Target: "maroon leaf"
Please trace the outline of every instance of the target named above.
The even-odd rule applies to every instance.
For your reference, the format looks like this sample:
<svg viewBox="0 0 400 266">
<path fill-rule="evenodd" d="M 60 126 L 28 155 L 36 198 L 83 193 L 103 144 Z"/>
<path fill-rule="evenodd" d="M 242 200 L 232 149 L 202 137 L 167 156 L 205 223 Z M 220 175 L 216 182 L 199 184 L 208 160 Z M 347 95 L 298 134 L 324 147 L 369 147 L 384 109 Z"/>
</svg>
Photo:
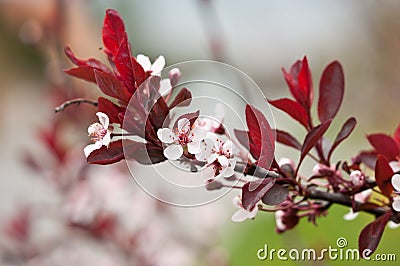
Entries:
<svg viewBox="0 0 400 266">
<path fill-rule="evenodd" d="M 103 39 L 103 43 L 105 47 L 104 52 L 112 58 L 116 54 L 119 49 L 120 45 L 126 34 L 125 29 L 124 23 L 121 17 L 117 11 L 111 9 L 107 9 L 102 31 Z"/>
<path fill-rule="evenodd" d="M 304 126 L 306 128 L 310 127 L 309 126 L 309 118 L 307 113 L 303 106 L 302 106 L 297 102 L 287 98 L 280 98 L 282 99 L 272 100 L 268 100 L 269 103 L 275 107 L 283 111 L 289 115 L 294 119 Z"/>
<path fill-rule="evenodd" d="M 149 114 L 149 119 L 155 130 L 157 130 L 163 126 L 164 124 L 168 124 L 169 123 L 169 119 L 167 119 L 167 118 L 169 114 L 169 109 L 163 97 L 159 97 L 158 99 L 151 110 Z"/>
<path fill-rule="evenodd" d="M 111 101 L 105 98 L 101 97 L 99 97 L 98 100 L 98 111 L 101 112 L 106 113 L 108 116 L 110 120 L 110 123 L 115 123 L 120 124 L 121 122 L 118 116 L 119 113 L 123 112 L 124 108 L 120 107 Z"/>
<path fill-rule="evenodd" d="M 114 58 L 114 63 L 117 70 L 119 79 L 124 83 L 129 92 L 134 93 L 136 89 L 134 72 L 132 63 L 133 61 L 130 50 L 129 44 L 127 39 L 127 35 L 122 41 L 118 50 Z M 141 67 L 137 66 L 136 66 L 137 69 Z"/>
<path fill-rule="evenodd" d="M 132 152 L 128 151 L 130 150 L 125 149 L 126 159 L 132 159 L 136 161 L 141 164 L 148 165 L 158 163 L 166 160 L 166 159 L 163 154 L 163 150 L 162 148 L 157 146 L 150 143 L 146 144 L 142 143 L 139 143 L 140 147 L 136 149 L 132 149 Z M 137 147 L 132 147 L 135 148 Z"/>
<path fill-rule="evenodd" d="M 102 72 L 95 70 L 95 74 L 96 82 L 97 84 L 104 94 L 114 98 L 119 99 L 127 103 L 128 103 L 132 95 L 124 86 L 121 82 L 112 75 L 107 73 Z"/>
<path fill-rule="evenodd" d="M 293 136 L 286 132 L 281 130 L 275 129 L 277 141 L 278 142 L 285 145 L 292 147 L 296 149 L 301 150 L 302 145 L 301 145 L 299 141 L 293 137 Z"/>
<path fill-rule="evenodd" d="M 136 58 L 132 57 L 131 56 L 131 60 L 132 68 L 133 70 L 136 83 L 137 88 L 138 87 L 145 81 L 148 76 L 141 65 L 137 62 Z"/>
<path fill-rule="evenodd" d="M 282 202 L 287 199 L 288 194 L 288 190 L 287 188 L 277 184 L 274 184 L 266 193 L 262 198 L 262 202 L 265 204 L 270 205 L 276 205 Z"/>
<path fill-rule="evenodd" d="M 348 138 L 354 129 L 357 123 L 356 119 L 353 117 L 351 117 L 345 122 L 338 134 L 329 152 L 328 157 L 328 161 L 330 161 L 331 156 L 333 152 L 339 144 L 347 138 Z"/>
<path fill-rule="evenodd" d="M 65 73 L 69 75 L 77 78 L 82 79 L 86 81 L 96 83 L 94 72 L 94 70 L 92 67 L 84 66 L 80 66 L 66 70 L 64 70 Z"/>
<path fill-rule="evenodd" d="M 313 147 L 317 144 L 318 140 L 322 137 L 329 127 L 331 123 L 331 119 L 313 128 L 306 136 L 302 146 L 300 159 L 298 165 L 297 170 L 298 170 L 302 162 L 305 157 Z"/>
<path fill-rule="evenodd" d="M 261 179 L 254 181 L 249 182 L 242 186 L 242 202 L 243 208 L 244 208 L 249 211 L 251 211 L 266 193 L 272 188 L 275 183 L 275 179 L 273 178 L 263 178 L 265 179 Z"/>
<path fill-rule="evenodd" d="M 249 150 L 249 138 L 248 133 L 247 131 L 234 129 L 234 133 L 240 144 L 244 147 Z"/>
<path fill-rule="evenodd" d="M 371 135 L 367 135 L 367 138 L 370 143 L 375 149 L 378 153 L 383 155 L 388 161 L 392 161 L 397 159 L 396 158 L 399 154 L 399 148 L 396 143 L 394 139 L 387 135 L 383 134 L 373 134 Z"/>
<path fill-rule="evenodd" d="M 298 83 L 298 76 L 301 68 L 302 62 L 298 59 L 291 67 L 289 74 L 283 67 L 282 69 L 284 76 L 286 82 L 288 86 L 291 93 L 296 100 L 297 102 L 302 101 L 302 96 L 300 90 L 299 92 Z"/>
<path fill-rule="evenodd" d="M 301 97 L 300 96 L 300 101 L 298 101 L 304 108 L 304 109 L 309 111 L 313 100 L 313 86 L 311 72 L 309 68 L 307 59 L 305 56 L 302 61 L 302 65 L 298 76 L 298 85 Z"/>
<path fill-rule="evenodd" d="M 98 164 L 103 165 L 112 164 L 120 161 L 125 158 L 124 157 L 123 149 L 122 140 L 118 140 L 120 141 L 115 141 L 110 143 L 109 147 L 103 146 L 99 149 L 93 151 L 87 158 L 87 162 L 91 164 Z"/>
<path fill-rule="evenodd" d="M 371 255 L 376 249 L 377 248 L 381 238 L 386 225 L 390 219 L 391 217 L 391 211 L 389 211 L 384 214 L 366 226 L 361 232 L 359 236 L 358 242 L 359 244 L 359 250 L 360 254 L 363 254 L 364 250 L 368 250 L 370 251 L 367 255 Z"/>
<path fill-rule="evenodd" d="M 387 160 L 382 155 L 378 155 L 375 167 L 375 176 L 376 182 L 382 193 L 388 197 L 390 197 L 392 192 L 393 192 L 393 187 L 391 183 L 391 179 L 394 173 Z"/>
<path fill-rule="evenodd" d="M 342 67 L 339 62 L 335 61 L 326 67 L 321 77 L 319 89 L 318 114 L 320 121 L 324 122 L 335 117 L 341 105 L 343 99 L 344 93 L 344 75 Z"/>
<path fill-rule="evenodd" d="M 265 169 L 269 169 L 269 168 L 274 158 L 275 145 L 274 147 L 275 140 L 273 132 L 267 120 L 263 114 L 258 110 L 250 105 L 246 105 L 246 120 L 249 131 L 249 136 L 250 152 L 255 159 L 259 160 L 258 165 Z"/>
<path fill-rule="evenodd" d="M 179 105 L 180 106 L 188 106 L 190 105 L 192 96 L 190 91 L 186 88 L 182 88 L 176 96 L 173 102 L 170 104 L 169 109 L 171 109 Z"/>
</svg>

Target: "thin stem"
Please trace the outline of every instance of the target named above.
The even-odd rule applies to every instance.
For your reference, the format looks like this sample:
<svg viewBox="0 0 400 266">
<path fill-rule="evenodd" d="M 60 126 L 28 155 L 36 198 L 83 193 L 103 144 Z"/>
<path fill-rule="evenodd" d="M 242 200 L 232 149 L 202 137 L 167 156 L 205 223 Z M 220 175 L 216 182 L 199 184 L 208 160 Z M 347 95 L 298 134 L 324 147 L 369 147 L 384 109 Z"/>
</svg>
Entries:
<svg viewBox="0 0 400 266">
<path fill-rule="evenodd" d="M 70 100 L 65 102 L 54 109 L 56 113 L 64 111 L 64 109 L 70 106 L 75 104 L 79 106 L 82 103 L 84 103 L 92 105 L 95 107 L 99 106 L 97 105 L 99 104 L 95 101 L 85 99 L 81 98 L 77 98 L 77 99 Z"/>
</svg>

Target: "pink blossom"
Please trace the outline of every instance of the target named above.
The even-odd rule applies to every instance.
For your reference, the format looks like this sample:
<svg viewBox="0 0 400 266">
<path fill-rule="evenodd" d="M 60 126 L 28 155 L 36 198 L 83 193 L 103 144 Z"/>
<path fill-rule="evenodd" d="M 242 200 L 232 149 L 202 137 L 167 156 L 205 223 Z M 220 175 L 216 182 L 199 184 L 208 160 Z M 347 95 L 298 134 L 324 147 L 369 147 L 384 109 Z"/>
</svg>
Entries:
<svg viewBox="0 0 400 266">
<path fill-rule="evenodd" d="M 165 59 L 163 56 L 159 56 L 152 64 L 149 58 L 149 57 L 146 56 L 141 54 L 138 54 L 136 58 L 137 62 L 143 67 L 144 71 L 151 71 L 151 74 L 159 76 L 161 73 L 161 72 L 165 66 Z"/>
<path fill-rule="evenodd" d="M 172 144 L 164 149 L 164 153 L 165 157 L 171 160 L 177 160 L 182 156 L 184 152 L 185 147 L 189 153 L 194 155 L 200 153 L 200 143 L 205 137 L 207 133 L 205 129 L 196 126 L 190 127 L 190 121 L 186 118 L 181 118 L 177 124 L 177 128 L 172 130 L 168 128 L 162 128 L 157 131 L 157 136 L 163 143 L 168 144 Z"/>
<path fill-rule="evenodd" d="M 352 184 L 358 187 L 362 186 L 365 182 L 365 177 L 361 171 L 357 170 L 351 172 L 350 177 Z"/>
<path fill-rule="evenodd" d="M 92 124 L 88 127 L 88 133 L 94 143 L 94 144 L 87 145 L 84 149 L 84 153 L 87 158 L 92 151 L 99 149 L 103 146 L 107 146 L 108 147 L 111 141 L 111 135 L 112 129 L 109 125 L 109 120 L 108 116 L 104 113 L 101 112 L 97 112 L 96 115 L 98 116 L 99 120 L 100 123 L 97 122 Z"/>
<path fill-rule="evenodd" d="M 234 213 L 231 218 L 232 221 L 237 222 L 241 222 L 246 220 L 247 219 L 254 219 L 257 214 L 259 209 L 257 205 L 251 210 L 249 211 L 243 208 L 242 201 L 242 199 L 240 195 L 234 197 L 233 202 L 234 206 L 238 207 L 240 209 Z"/>
<path fill-rule="evenodd" d="M 400 194 L 400 174 L 394 174 L 391 179 L 391 182 L 393 186 L 396 191 L 395 192 L 396 194 Z M 400 210 L 400 196 L 398 195 L 396 195 L 393 200 L 392 206 L 395 211 L 399 212 Z"/>
<path fill-rule="evenodd" d="M 372 191 L 371 189 L 367 189 L 354 195 L 354 200 L 360 203 L 364 203 L 368 201 L 372 193 Z M 359 214 L 359 212 L 354 212 L 350 207 L 350 209 L 349 213 L 345 214 L 343 218 L 345 219 L 343 220 L 349 220 L 347 221 L 354 220 Z"/>
</svg>

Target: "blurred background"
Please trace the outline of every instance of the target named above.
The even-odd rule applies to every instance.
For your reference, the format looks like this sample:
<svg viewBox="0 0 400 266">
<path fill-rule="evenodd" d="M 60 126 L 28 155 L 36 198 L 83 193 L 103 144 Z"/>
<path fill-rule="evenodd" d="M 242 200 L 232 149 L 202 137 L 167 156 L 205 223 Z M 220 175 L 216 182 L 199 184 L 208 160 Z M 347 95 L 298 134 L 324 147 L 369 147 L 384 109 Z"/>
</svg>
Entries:
<svg viewBox="0 0 400 266">
<path fill-rule="evenodd" d="M 294 61 L 307 55 L 314 78 L 314 88 L 318 88 L 319 78 L 325 66 L 333 60 L 339 60 L 344 67 L 346 82 L 344 102 L 329 136 L 333 137 L 345 119 L 353 115 L 359 120 L 355 132 L 335 154 L 336 160 L 348 160 L 360 150 L 370 149 L 364 134 L 376 132 L 392 133 L 399 122 L 400 101 L 400 3 L 396 1 L 284 1 L 172 0 L 123 1 L 65 0 L 0 0 L 0 115 L 2 148 L 0 152 L 1 177 L 0 182 L 0 265 L 151 265 L 263 265 L 269 262 L 257 260 L 256 252 L 266 244 L 272 248 L 322 248 L 335 245 L 337 237 L 346 237 L 350 248 L 356 248 L 359 231 L 372 219 L 363 213 L 354 221 L 345 221 L 341 218 L 349 210 L 341 207 L 332 208 L 329 215 L 318 220 L 318 227 L 303 222 L 292 231 L 276 235 L 274 215 L 260 213 L 255 220 L 236 224 L 229 220 L 235 210 L 230 202 L 232 195 L 209 205 L 192 209 L 177 208 L 161 204 L 142 192 L 128 176 L 123 164 L 112 167 L 86 167 L 82 150 L 88 141 L 86 134 L 87 126 L 96 119 L 93 109 L 84 105 L 55 115 L 53 108 L 67 99 L 85 96 L 95 99 L 97 91 L 90 84 L 67 77 L 62 70 L 70 66 L 63 53 L 64 46 L 69 44 L 80 58 L 94 57 L 105 61 L 101 48 L 101 27 L 106 8 L 116 8 L 124 18 L 134 54 L 144 53 L 154 60 L 158 55 L 164 55 L 168 65 L 194 59 L 211 59 L 231 64 L 249 75 L 258 85 L 266 96 L 273 99 L 289 95 L 280 68 L 289 68 Z M 377 252 L 400 254 L 397 247 L 400 231 L 387 229 Z M 300 127 L 278 111 L 273 111 L 277 128 L 283 128 L 302 139 L 304 134 Z M 278 146 L 277 155 L 298 159 L 298 154 L 287 148 Z M 323 265 L 354 263 L 325 261 L 314 264 Z M 275 262 L 302 266 L 308 262 Z M 310 162 L 302 171 L 312 171 Z"/>
</svg>

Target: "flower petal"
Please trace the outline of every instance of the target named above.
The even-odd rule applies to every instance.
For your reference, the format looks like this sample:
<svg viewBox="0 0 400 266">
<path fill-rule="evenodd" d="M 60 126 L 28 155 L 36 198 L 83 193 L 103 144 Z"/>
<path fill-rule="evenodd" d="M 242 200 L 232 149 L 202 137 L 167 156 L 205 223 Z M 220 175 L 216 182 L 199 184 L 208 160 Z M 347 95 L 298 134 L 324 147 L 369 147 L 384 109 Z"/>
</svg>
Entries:
<svg viewBox="0 0 400 266">
<path fill-rule="evenodd" d="M 159 91 L 160 95 L 164 96 L 165 95 L 170 92 L 170 91 L 172 88 L 171 83 L 169 79 L 164 79 L 160 81 L 160 86 Z"/>
<path fill-rule="evenodd" d="M 395 197 L 393 202 L 392 206 L 395 211 L 400 212 L 400 197 Z"/>
<path fill-rule="evenodd" d="M 351 221 L 349 220 L 354 220 L 359 214 L 359 212 L 354 212 L 352 211 L 354 210 L 350 209 L 349 213 L 348 213 L 343 216 L 344 220 Z"/>
<path fill-rule="evenodd" d="M 286 229 L 286 225 L 284 224 L 283 223 L 282 219 L 284 215 L 284 211 L 280 210 L 277 210 L 275 213 L 275 218 L 276 226 L 279 231 L 285 231 Z"/>
<path fill-rule="evenodd" d="M 240 209 L 232 215 L 231 220 L 234 222 L 242 222 L 249 218 L 249 213 L 244 209 Z"/>
<path fill-rule="evenodd" d="M 214 170 L 212 165 L 205 167 L 201 172 L 202 177 L 206 179 L 214 178 L 215 176 L 215 170 Z"/>
<path fill-rule="evenodd" d="M 208 157 L 207 162 L 207 163 L 211 164 L 212 163 L 217 159 L 217 154 L 213 153 Z"/>
<path fill-rule="evenodd" d="M 189 153 L 195 155 L 195 154 L 199 154 L 200 152 L 200 142 L 191 142 L 187 144 L 188 150 Z"/>
<path fill-rule="evenodd" d="M 101 112 L 97 112 L 96 115 L 98 116 L 100 124 L 106 129 L 108 128 L 109 124 L 109 118 L 106 114 Z"/>
<path fill-rule="evenodd" d="M 400 225 L 400 224 L 397 224 L 392 221 L 389 221 L 388 224 L 387 224 L 390 229 L 395 229 L 399 227 Z"/>
<path fill-rule="evenodd" d="M 190 129 L 190 121 L 186 118 L 181 118 L 178 122 L 178 129 L 179 133 L 187 133 Z"/>
<path fill-rule="evenodd" d="M 223 149 L 224 155 L 225 153 L 228 157 L 232 156 L 233 145 L 232 141 L 228 140 L 223 144 Z"/>
<path fill-rule="evenodd" d="M 145 56 L 141 54 L 138 54 L 136 58 L 137 62 L 143 67 L 144 71 L 147 71 L 151 69 L 151 63 L 149 57 Z"/>
<path fill-rule="evenodd" d="M 191 135 L 191 140 L 197 142 L 195 141 L 200 141 L 204 139 L 205 138 L 207 134 L 207 130 L 203 128 L 199 127 L 196 127 L 192 129 L 190 133 Z"/>
<path fill-rule="evenodd" d="M 248 218 L 251 219 L 255 218 L 257 214 L 259 209 L 257 208 L 259 207 L 255 206 L 252 211 L 248 213 Z"/>
<path fill-rule="evenodd" d="M 233 160 L 229 160 L 229 166 L 224 169 L 221 174 L 222 176 L 227 177 L 231 177 L 234 173 L 234 169 L 236 162 L 236 160 L 232 159 Z"/>
<path fill-rule="evenodd" d="M 217 157 L 218 162 L 221 164 L 222 168 L 225 168 L 229 166 L 229 161 L 227 157 L 221 155 Z"/>
<path fill-rule="evenodd" d="M 400 193 L 400 174 L 394 174 L 391 179 L 391 182 L 396 191 L 399 191 Z"/>
<path fill-rule="evenodd" d="M 99 142 L 95 142 L 97 143 L 87 145 L 84 149 L 84 153 L 87 158 L 93 151 L 98 149 L 102 147 L 102 143 L 98 141 Z"/>
<path fill-rule="evenodd" d="M 207 161 L 207 160 L 211 155 L 213 151 L 214 144 L 212 140 L 207 138 L 200 142 L 200 152 L 196 154 L 196 159 L 200 161 Z"/>
<path fill-rule="evenodd" d="M 151 70 L 153 75 L 160 75 L 160 73 L 163 69 L 165 65 L 165 58 L 163 56 L 159 56 L 154 62 L 150 69 Z"/>
<path fill-rule="evenodd" d="M 167 159 L 171 160 L 175 160 L 179 159 L 182 155 L 183 153 L 183 149 L 181 145 L 173 144 L 164 149 L 164 154 Z"/>
<path fill-rule="evenodd" d="M 162 129 L 158 129 L 157 134 L 158 138 L 164 143 L 165 143 L 169 144 L 174 142 L 175 140 L 175 135 L 172 131 L 171 129 L 167 128 L 160 128 Z"/>
<path fill-rule="evenodd" d="M 106 135 L 103 137 L 102 142 L 103 145 L 108 147 L 111 141 L 111 132 L 109 131 L 107 131 Z"/>
</svg>

